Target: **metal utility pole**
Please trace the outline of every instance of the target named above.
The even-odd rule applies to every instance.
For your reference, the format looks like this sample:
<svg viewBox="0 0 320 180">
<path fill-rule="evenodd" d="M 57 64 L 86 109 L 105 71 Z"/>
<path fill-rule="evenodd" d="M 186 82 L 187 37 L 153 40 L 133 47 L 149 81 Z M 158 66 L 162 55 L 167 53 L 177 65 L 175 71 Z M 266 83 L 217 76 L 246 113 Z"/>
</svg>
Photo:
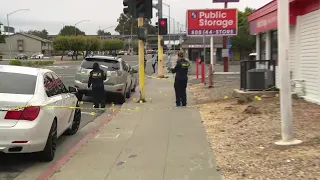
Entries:
<svg viewBox="0 0 320 180">
<path fill-rule="evenodd" d="M 90 20 L 82 20 L 78 22 L 74 25 L 75 31 L 75 36 L 77 36 L 77 33 L 76 28 L 77 30 L 76 25 L 77 25 L 83 22 L 90 22 Z"/>
<path fill-rule="evenodd" d="M 140 99 L 141 101 L 145 101 L 145 83 L 144 79 L 145 80 L 144 61 L 144 52 L 145 54 L 144 45 L 144 41 L 139 39 L 139 54 L 139 82 L 141 94 L 140 95 Z M 144 19 L 143 17 L 139 17 L 138 20 L 138 27 L 143 27 L 144 23 Z"/>
<path fill-rule="evenodd" d="M 170 51 L 171 49 L 171 9 L 169 4 L 163 3 L 164 6 L 165 4 L 168 8 L 169 13 L 168 16 L 169 17 L 168 30 L 169 31 L 168 34 L 169 41 Z"/>
<path fill-rule="evenodd" d="M 223 57 L 224 65 L 224 72 L 229 72 L 229 62 L 228 57 Z M 223 36 L 223 49 L 227 49 L 227 46 L 228 36 Z M 228 2 L 225 2 L 224 4 L 224 8 L 227 9 L 228 7 Z"/>
<path fill-rule="evenodd" d="M 276 3 L 278 3 L 278 54 L 279 58 L 280 80 L 280 103 L 281 121 L 282 139 L 274 144 L 281 145 L 293 145 L 300 144 L 302 141 L 294 139 L 293 135 L 292 114 L 292 99 L 291 95 L 290 76 L 290 71 L 288 67 L 289 65 L 289 43 L 290 39 L 289 37 L 290 33 L 289 28 L 289 0 L 280 0 Z"/>
<path fill-rule="evenodd" d="M 7 14 L 6 18 L 7 16 L 7 31 L 9 37 L 10 35 L 10 29 L 9 16 L 20 11 L 29 11 L 29 9 L 20 9 L 16 10 L 8 14 Z M 9 57 L 11 61 L 12 55 L 12 51 L 10 42 L 8 40 L 7 45 L 8 43 L 9 53 Z"/>
<path fill-rule="evenodd" d="M 203 61 L 205 65 L 206 63 L 206 44 L 204 43 L 206 43 L 205 39 L 205 35 L 203 32 L 203 47 L 204 57 Z"/>
<path fill-rule="evenodd" d="M 163 48 L 161 44 L 161 42 L 163 38 L 163 36 L 162 35 L 158 35 L 158 78 L 164 78 L 164 70 L 163 53 Z M 162 0 L 158 0 L 157 8 L 158 10 L 158 18 L 162 18 L 163 16 L 162 8 L 163 4 Z"/>
<path fill-rule="evenodd" d="M 133 22 L 131 21 L 130 27 L 131 25 L 130 34 L 129 47 L 129 49 L 128 49 L 131 54 L 132 49 L 131 51 L 131 47 L 133 35 Z"/>
</svg>

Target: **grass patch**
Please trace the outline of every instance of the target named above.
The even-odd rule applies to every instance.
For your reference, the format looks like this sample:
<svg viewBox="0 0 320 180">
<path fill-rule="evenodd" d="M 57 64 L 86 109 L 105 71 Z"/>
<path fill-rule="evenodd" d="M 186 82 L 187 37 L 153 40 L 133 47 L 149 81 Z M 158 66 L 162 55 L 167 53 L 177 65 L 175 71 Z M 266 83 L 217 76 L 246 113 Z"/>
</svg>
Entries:
<svg viewBox="0 0 320 180">
<path fill-rule="evenodd" d="M 51 65 L 55 62 L 52 60 L 22 60 L 24 61 L 18 60 L 11 60 L 10 63 L 10 65 L 21 66 L 36 67 L 50 65 Z"/>
</svg>

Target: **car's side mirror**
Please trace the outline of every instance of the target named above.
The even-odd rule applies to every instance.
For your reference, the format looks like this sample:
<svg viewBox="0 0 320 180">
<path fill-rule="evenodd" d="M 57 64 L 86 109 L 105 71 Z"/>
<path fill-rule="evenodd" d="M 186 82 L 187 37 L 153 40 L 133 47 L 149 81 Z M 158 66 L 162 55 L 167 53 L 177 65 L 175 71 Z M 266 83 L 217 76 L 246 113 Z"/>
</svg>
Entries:
<svg viewBox="0 0 320 180">
<path fill-rule="evenodd" d="M 77 93 L 78 91 L 78 89 L 76 87 L 70 86 L 69 85 L 68 89 L 70 93 Z"/>
<path fill-rule="evenodd" d="M 132 73 L 138 73 L 138 70 L 137 70 L 133 68 L 131 70 Z"/>
</svg>

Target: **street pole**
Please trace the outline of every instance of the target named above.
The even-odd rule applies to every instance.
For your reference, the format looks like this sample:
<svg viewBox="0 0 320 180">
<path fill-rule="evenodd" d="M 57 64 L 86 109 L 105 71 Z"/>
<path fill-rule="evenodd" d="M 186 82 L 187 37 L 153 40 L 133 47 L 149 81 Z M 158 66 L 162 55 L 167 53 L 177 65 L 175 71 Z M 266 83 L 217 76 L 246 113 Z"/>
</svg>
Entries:
<svg viewBox="0 0 320 180">
<path fill-rule="evenodd" d="M 280 104 L 281 122 L 282 140 L 275 142 L 275 144 L 280 145 L 293 145 L 300 144 L 302 141 L 294 139 L 292 123 L 292 102 L 291 91 L 290 80 L 289 59 L 289 45 L 290 37 L 289 39 L 290 34 L 289 27 L 289 0 L 281 0 L 277 1 L 278 11 L 278 55 L 279 59 L 280 83 Z"/>
<path fill-rule="evenodd" d="M 145 102 L 145 88 L 144 90 L 145 82 L 145 73 L 144 68 L 145 70 L 144 63 L 144 42 L 143 40 L 139 40 L 139 58 L 139 77 L 140 95 L 140 101 Z M 138 27 L 143 27 L 144 19 L 143 17 L 139 17 L 138 20 Z"/>
<path fill-rule="evenodd" d="M 173 32 L 174 36 L 173 37 L 173 51 L 175 54 L 175 44 L 176 38 L 175 37 L 176 27 L 175 29 L 176 20 L 174 20 L 173 25 Z"/>
<path fill-rule="evenodd" d="M 204 57 L 203 61 L 205 65 L 206 63 L 206 51 L 205 42 L 206 44 L 205 39 L 205 35 L 203 32 L 203 47 Z"/>
<path fill-rule="evenodd" d="M 131 55 L 131 47 L 133 32 L 132 33 L 133 29 L 132 23 L 133 25 L 132 19 L 131 21 L 130 34 L 130 39 L 129 46 L 129 50 L 128 54 L 130 52 Z"/>
<path fill-rule="evenodd" d="M 29 9 L 19 9 L 17 10 L 12 12 L 8 14 L 7 15 L 7 31 L 9 37 L 10 35 L 10 31 L 9 33 L 10 29 L 9 16 L 20 11 L 29 11 Z M 9 57 L 11 61 L 12 55 L 11 43 L 9 42 L 7 42 L 9 50 Z"/>
<path fill-rule="evenodd" d="M 100 26 L 99 27 L 99 38 L 101 41 L 101 34 L 102 32 Z"/>
<path fill-rule="evenodd" d="M 229 70 L 229 64 L 228 57 L 223 57 L 224 65 L 224 72 L 228 72 Z M 223 36 L 223 49 L 227 49 L 227 44 L 228 38 L 227 36 Z M 224 8 L 226 9 L 228 8 L 228 4 L 226 1 L 224 4 Z"/>
<path fill-rule="evenodd" d="M 171 19 L 171 10 L 170 5 L 168 5 L 169 13 L 169 28 L 168 26 L 169 30 L 169 34 L 168 32 L 169 36 L 169 41 L 170 51 L 171 53 L 171 33 L 170 28 L 171 30 L 171 23 L 170 25 Z"/>
<path fill-rule="evenodd" d="M 164 71 L 163 54 L 163 48 L 161 44 L 161 42 L 163 38 L 162 36 L 158 34 L 158 78 L 164 78 Z M 158 0 L 158 17 L 161 18 L 163 17 L 162 7 L 163 5 L 162 0 Z"/>
<path fill-rule="evenodd" d="M 214 54 L 214 38 L 212 35 L 210 38 L 210 63 L 213 68 L 214 66 L 214 58 L 213 60 Z"/>
<path fill-rule="evenodd" d="M 76 22 L 74 26 L 75 32 L 75 36 L 77 36 L 76 28 L 76 24 L 77 25 L 83 22 L 89 21 L 91 20 L 82 20 L 78 22 L 77 23 Z"/>
<path fill-rule="evenodd" d="M 8 36 L 10 36 L 9 32 L 10 34 L 9 30 L 10 29 L 9 26 L 10 28 L 9 20 L 9 14 L 7 14 L 7 30 Z M 9 53 L 9 58 L 11 61 L 12 57 L 12 52 L 11 47 L 11 43 L 8 43 Z"/>
</svg>

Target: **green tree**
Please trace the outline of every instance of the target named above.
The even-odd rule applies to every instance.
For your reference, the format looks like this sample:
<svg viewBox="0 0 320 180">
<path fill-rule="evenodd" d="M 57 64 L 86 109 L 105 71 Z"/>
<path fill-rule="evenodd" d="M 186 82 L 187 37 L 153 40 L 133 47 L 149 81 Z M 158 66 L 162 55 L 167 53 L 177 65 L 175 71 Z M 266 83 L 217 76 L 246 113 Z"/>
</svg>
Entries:
<svg viewBox="0 0 320 180">
<path fill-rule="evenodd" d="M 97 33 L 98 36 L 104 36 L 111 35 L 111 33 L 107 31 L 102 30 L 98 30 Z"/>
<path fill-rule="evenodd" d="M 87 37 L 86 40 L 86 49 L 85 47 L 86 52 L 85 56 L 89 55 L 87 54 L 93 51 L 99 51 L 101 46 L 101 40 L 95 37 Z"/>
<path fill-rule="evenodd" d="M 66 36 L 70 36 L 81 35 L 85 35 L 85 32 L 81 31 L 81 30 L 74 26 L 64 26 L 60 31 L 59 35 Z"/>
<path fill-rule="evenodd" d="M 102 42 L 102 47 L 100 48 L 104 51 L 108 51 L 110 54 L 110 52 L 114 54 L 117 52 L 115 51 L 122 49 L 124 46 L 124 42 L 122 40 L 118 39 L 107 39 Z"/>
<path fill-rule="evenodd" d="M 251 52 L 255 47 L 255 40 L 256 40 L 254 35 L 250 35 L 250 26 L 248 20 L 248 14 L 252 13 L 254 10 L 254 9 L 247 7 L 246 7 L 244 11 L 238 11 L 238 35 L 236 36 L 231 37 L 231 40 L 232 48 L 235 49 L 239 50 L 241 52 Z"/>
<path fill-rule="evenodd" d="M 132 43 L 132 48 L 134 52 L 138 52 L 138 40 L 133 40 Z"/>
<path fill-rule="evenodd" d="M 23 33 L 29 34 L 40 37 L 44 39 L 48 39 L 48 34 L 49 34 L 47 30 L 45 29 L 44 29 L 40 31 L 36 30 L 30 30 L 26 32 Z"/>
<path fill-rule="evenodd" d="M 0 29 L 0 44 L 3 43 L 7 43 L 5 41 L 5 37 L 2 33 Z"/>
<path fill-rule="evenodd" d="M 74 54 L 77 61 L 78 57 L 78 53 L 79 51 L 81 52 L 85 51 L 86 47 L 87 47 L 87 43 L 86 38 L 85 36 L 71 36 L 70 39 L 70 47 L 73 52 L 74 50 Z M 73 60 L 73 55 L 72 58 Z"/>
<path fill-rule="evenodd" d="M 132 34 L 136 35 L 137 33 L 137 27 L 138 27 L 137 23 L 137 19 L 134 19 L 132 16 L 126 15 L 123 13 L 121 13 L 119 18 L 117 20 L 118 24 L 114 31 L 118 32 L 121 35 L 130 35 L 132 30 Z M 151 25 L 151 20 L 147 19 L 145 19 L 144 22 L 144 26 L 147 28 L 148 34 L 156 34 L 157 30 L 156 30 L 155 26 Z"/>
<path fill-rule="evenodd" d="M 67 36 L 59 36 L 55 37 L 52 41 L 52 46 L 55 51 L 61 51 L 62 53 L 61 60 L 63 60 L 63 56 L 65 51 L 67 51 L 71 49 L 70 42 L 71 44 L 71 38 Z"/>
</svg>

